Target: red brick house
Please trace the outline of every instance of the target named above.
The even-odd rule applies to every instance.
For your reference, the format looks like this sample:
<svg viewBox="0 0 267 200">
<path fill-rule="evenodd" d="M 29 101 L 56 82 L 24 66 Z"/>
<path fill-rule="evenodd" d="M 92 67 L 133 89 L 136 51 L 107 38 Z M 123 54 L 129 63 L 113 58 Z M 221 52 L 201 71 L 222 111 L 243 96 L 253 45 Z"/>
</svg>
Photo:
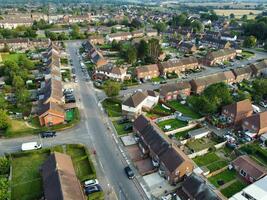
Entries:
<svg viewBox="0 0 267 200">
<path fill-rule="evenodd" d="M 245 100 L 233 103 L 234 104 L 227 105 L 222 108 L 222 116 L 224 116 L 228 124 L 239 125 L 242 121 L 244 119 L 252 115 L 253 114 L 253 110 L 251 102 L 249 99 L 245 99 Z"/>
<path fill-rule="evenodd" d="M 232 73 L 233 72 L 235 76 L 236 82 L 242 82 L 244 80 L 249 80 L 252 76 L 252 70 L 250 66 L 247 66 L 245 67 L 232 69 Z"/>
<path fill-rule="evenodd" d="M 168 180 L 170 184 L 174 184 L 182 180 L 187 175 L 193 171 L 194 166 L 192 161 L 179 149 L 171 145 L 170 141 L 165 137 L 163 132 L 158 128 L 156 124 L 145 117 L 145 116 L 141 115 L 134 121 L 133 130 L 137 133 L 140 138 L 139 146 L 144 154 L 148 154 L 152 159 L 154 165 L 156 162 L 159 169 L 159 174 Z"/>
<path fill-rule="evenodd" d="M 207 56 L 203 59 L 203 63 L 204 65 L 213 66 L 217 64 L 221 63 L 225 61 L 228 61 L 235 58 L 237 54 L 235 49 L 222 49 L 220 50 L 208 53 Z"/>
<path fill-rule="evenodd" d="M 136 77 L 139 79 L 141 79 L 145 80 L 155 78 L 159 76 L 160 75 L 158 65 L 156 64 L 150 64 L 152 65 L 147 65 L 139 67 L 138 66 L 135 70 Z"/>
<path fill-rule="evenodd" d="M 242 155 L 244 156 L 240 156 L 234 160 L 231 164 L 234 168 L 239 174 L 241 176 L 247 181 L 251 183 L 252 183 L 260 179 L 266 175 L 267 175 L 267 173 L 266 169 L 258 164 L 248 156 L 246 155 Z"/>
<path fill-rule="evenodd" d="M 39 121 L 41 126 L 51 126 L 64 123 L 65 117 L 65 112 L 62 106 L 50 101 L 51 102 L 45 103 L 47 104 L 42 104 L 38 114 L 39 116 Z"/>
<path fill-rule="evenodd" d="M 250 116 L 244 119 L 242 123 L 242 129 L 249 132 L 254 133 L 256 133 L 257 136 L 259 136 L 263 134 L 267 133 L 267 111 L 259 113 Z"/>
<path fill-rule="evenodd" d="M 198 59 L 194 57 L 188 57 L 190 58 L 185 58 L 181 59 L 171 60 L 164 62 L 160 63 L 159 66 L 160 71 L 162 75 L 166 75 L 168 73 L 173 73 L 173 72 L 179 75 L 182 72 L 192 69 L 197 69 L 199 66 Z"/>
<path fill-rule="evenodd" d="M 160 88 L 160 99 L 164 101 L 173 100 L 177 100 L 180 96 L 180 98 L 189 96 L 191 92 L 191 86 L 189 82 L 187 81 L 183 82 L 182 82 L 171 84 L 167 84 L 165 85 Z"/>
<path fill-rule="evenodd" d="M 263 60 L 257 63 L 252 64 L 251 67 L 253 72 L 253 76 L 266 76 L 267 74 L 267 59 Z"/>
</svg>

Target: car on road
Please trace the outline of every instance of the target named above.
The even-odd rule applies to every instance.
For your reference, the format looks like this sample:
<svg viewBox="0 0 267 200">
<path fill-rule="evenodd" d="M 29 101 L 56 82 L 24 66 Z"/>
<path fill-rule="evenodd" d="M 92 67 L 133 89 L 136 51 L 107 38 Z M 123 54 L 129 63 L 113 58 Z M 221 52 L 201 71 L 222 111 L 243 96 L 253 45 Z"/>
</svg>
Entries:
<svg viewBox="0 0 267 200">
<path fill-rule="evenodd" d="M 92 186 L 86 187 L 85 190 L 85 194 L 88 195 L 89 195 L 93 193 L 98 192 L 102 190 L 100 186 L 98 185 L 94 185 Z"/>
<path fill-rule="evenodd" d="M 96 179 L 92 179 L 90 180 L 86 180 L 84 183 L 84 187 L 87 187 L 97 185 L 99 184 L 99 181 Z"/>
<path fill-rule="evenodd" d="M 56 132 L 54 131 L 44 131 L 46 132 L 41 132 L 40 135 L 42 138 L 56 137 Z"/>
<path fill-rule="evenodd" d="M 129 167 L 131 166 L 126 166 L 124 169 L 124 170 L 126 174 L 129 179 L 133 179 L 135 176 L 133 170 Z"/>
</svg>

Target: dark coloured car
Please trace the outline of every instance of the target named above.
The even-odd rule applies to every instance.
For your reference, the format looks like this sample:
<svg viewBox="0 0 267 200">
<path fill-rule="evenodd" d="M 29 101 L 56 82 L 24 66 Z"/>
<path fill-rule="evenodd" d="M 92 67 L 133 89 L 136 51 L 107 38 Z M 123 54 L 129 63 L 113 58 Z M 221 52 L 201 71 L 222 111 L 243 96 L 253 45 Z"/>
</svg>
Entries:
<svg viewBox="0 0 267 200">
<path fill-rule="evenodd" d="M 97 192 L 101 191 L 101 187 L 98 185 L 94 185 L 92 186 L 86 187 L 85 190 L 85 194 L 87 195 Z"/>
<path fill-rule="evenodd" d="M 55 137 L 56 136 L 56 132 L 54 131 L 47 131 L 43 132 L 40 134 L 42 138 Z"/>
<path fill-rule="evenodd" d="M 124 168 L 124 170 L 126 174 L 129 179 L 133 179 L 134 177 L 135 176 L 133 171 L 132 170 L 129 166 L 128 166 Z"/>
<path fill-rule="evenodd" d="M 128 124 L 124 126 L 124 131 L 128 131 L 132 130 L 133 127 L 132 124 Z"/>
<path fill-rule="evenodd" d="M 128 122 L 130 121 L 126 118 L 123 118 L 119 120 L 118 123 L 119 124 L 123 124 Z"/>
<path fill-rule="evenodd" d="M 166 84 L 168 82 L 165 80 L 161 81 L 160 80 L 160 84 Z"/>
<path fill-rule="evenodd" d="M 124 86 L 120 89 L 125 90 L 129 89 L 128 88 L 127 86 Z"/>
</svg>

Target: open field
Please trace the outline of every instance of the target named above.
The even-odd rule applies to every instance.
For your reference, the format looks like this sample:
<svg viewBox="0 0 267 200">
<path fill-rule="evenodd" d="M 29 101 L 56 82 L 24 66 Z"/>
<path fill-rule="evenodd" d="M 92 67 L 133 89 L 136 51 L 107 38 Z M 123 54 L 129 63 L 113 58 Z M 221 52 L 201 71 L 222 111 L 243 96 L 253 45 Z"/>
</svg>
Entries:
<svg viewBox="0 0 267 200">
<path fill-rule="evenodd" d="M 13 54 L 7 53 L 1 53 L 0 56 L 0 62 L 6 61 L 7 60 L 11 60 L 18 61 L 19 56 L 24 55 L 22 56 L 26 56 L 26 54 L 20 53 L 11 53 Z"/>
<path fill-rule="evenodd" d="M 69 144 L 65 146 L 56 146 L 49 149 L 45 149 L 27 152 L 22 152 L 16 153 L 11 155 L 12 176 L 11 183 L 11 200 L 32 200 L 39 199 L 42 195 L 43 191 L 42 180 L 40 172 L 40 168 L 49 155 L 55 151 L 60 152 L 64 152 L 71 156 L 75 171 L 78 178 L 81 182 L 87 179 L 92 179 L 96 178 L 96 174 L 95 169 L 89 155 L 86 150 L 82 145 L 73 144 Z M 102 195 L 100 192 L 98 195 L 101 197 Z"/>
<path fill-rule="evenodd" d="M 217 15 L 220 15 L 229 16 L 233 13 L 234 14 L 236 18 L 240 18 L 244 15 L 247 15 L 249 20 L 250 19 L 255 18 L 256 16 L 262 12 L 263 11 L 257 10 L 252 10 L 230 9 L 218 9 L 214 10 Z"/>
</svg>

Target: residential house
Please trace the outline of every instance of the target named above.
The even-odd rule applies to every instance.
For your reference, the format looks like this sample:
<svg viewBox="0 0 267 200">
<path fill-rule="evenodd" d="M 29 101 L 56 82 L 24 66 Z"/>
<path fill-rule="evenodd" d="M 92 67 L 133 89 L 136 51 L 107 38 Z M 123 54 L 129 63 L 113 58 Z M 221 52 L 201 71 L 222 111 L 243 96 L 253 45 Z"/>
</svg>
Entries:
<svg viewBox="0 0 267 200">
<path fill-rule="evenodd" d="M 195 44 L 188 42 L 181 42 L 178 46 L 179 51 L 186 53 L 195 53 L 197 50 L 197 46 L 196 48 Z"/>
<path fill-rule="evenodd" d="M 205 45 L 211 48 L 222 49 L 227 49 L 231 47 L 231 43 L 228 41 L 227 41 L 220 39 L 209 37 L 205 35 L 200 41 L 202 45 Z"/>
<path fill-rule="evenodd" d="M 55 152 L 48 157 L 48 158 L 43 164 L 41 168 L 41 172 L 43 184 L 44 194 L 46 200 L 84 200 L 86 199 L 83 193 L 83 191 L 79 181 L 76 176 L 73 164 L 70 156 L 59 152 Z"/>
<path fill-rule="evenodd" d="M 102 66 L 96 69 L 94 73 L 93 77 L 97 76 L 98 78 L 98 74 L 102 74 L 108 78 L 117 81 L 121 81 L 122 83 L 125 79 L 129 79 L 131 75 L 127 74 L 127 70 L 126 68 L 118 67 L 107 64 L 107 65 Z"/>
<path fill-rule="evenodd" d="M 52 101 L 49 101 L 49 102 L 41 104 L 41 105 L 39 108 L 38 117 L 39 115 L 39 121 L 41 126 L 52 126 L 64 123 L 65 117 L 65 112 L 62 106 Z"/>
<path fill-rule="evenodd" d="M 163 85 L 160 89 L 160 99 L 164 101 L 173 100 L 177 100 L 177 99 L 186 97 L 190 95 L 191 91 L 191 86 L 189 82 L 188 81 L 184 81 L 184 82 L 175 83 L 171 84 L 167 84 Z"/>
<path fill-rule="evenodd" d="M 24 51 L 28 49 L 30 45 L 30 43 L 29 39 L 25 38 L 15 38 L 13 39 L 0 39 L 0 50 L 2 50 L 6 47 L 8 47 L 10 51 L 15 51 L 24 50 Z"/>
<path fill-rule="evenodd" d="M 122 104 L 122 114 L 128 118 L 130 119 L 134 119 L 138 117 L 138 116 L 142 114 L 142 110 L 149 110 L 157 104 L 159 99 L 159 94 L 156 92 L 149 90 L 148 91 L 142 92 L 137 92 L 125 100 Z"/>
<path fill-rule="evenodd" d="M 229 200 L 263 200 L 267 199 L 267 176 L 266 176 L 249 185 L 243 189 L 239 192 L 233 195 Z"/>
<path fill-rule="evenodd" d="M 132 38 L 132 34 L 129 32 L 120 32 L 116 33 L 113 33 L 106 36 L 106 40 L 109 42 L 112 42 L 114 40 L 118 42 L 120 41 L 127 40 L 131 39 Z"/>
<path fill-rule="evenodd" d="M 93 44 L 96 45 L 103 45 L 105 42 L 105 38 L 101 35 L 92 35 L 94 36 L 90 36 L 88 40 Z"/>
<path fill-rule="evenodd" d="M 180 196 L 185 198 L 182 198 L 182 200 L 220 200 L 222 199 L 213 189 L 203 178 L 199 176 L 194 173 L 193 173 L 185 179 L 181 185 L 181 189 L 180 191 L 184 194 Z"/>
<path fill-rule="evenodd" d="M 149 37 L 157 37 L 158 35 L 158 34 L 157 30 L 151 29 L 147 29 L 146 31 L 146 35 Z"/>
<path fill-rule="evenodd" d="M 235 159 L 231 164 L 234 168 L 239 174 L 239 175 L 243 177 L 247 182 L 252 183 L 264 177 L 267 173 L 266 169 L 258 164 L 247 155 L 242 155 Z"/>
<path fill-rule="evenodd" d="M 237 40 L 237 36 L 236 35 L 232 35 L 228 33 L 222 33 L 220 38 L 222 39 L 220 40 L 223 40 L 231 42 L 235 42 Z"/>
<path fill-rule="evenodd" d="M 250 100 L 248 99 L 247 99 L 227 105 L 222 108 L 222 115 L 226 120 L 228 124 L 238 125 L 246 118 L 252 115 L 253 111 L 252 105 Z"/>
<path fill-rule="evenodd" d="M 243 120 L 242 125 L 242 129 L 247 132 L 254 134 L 257 136 L 263 135 L 263 134 L 267 133 L 267 111 L 263 112 L 262 112 L 249 116 Z"/>
<path fill-rule="evenodd" d="M 168 180 L 169 184 L 175 184 L 180 181 L 186 176 L 192 172 L 194 167 L 193 163 L 178 147 L 172 146 L 168 138 L 164 136 L 164 134 L 155 123 L 146 118 L 144 115 L 140 115 L 134 122 L 133 127 L 134 132 L 140 137 L 139 146 L 141 150 L 144 155 L 149 155 L 152 159 L 152 165 L 159 167 L 159 174 Z"/>
<path fill-rule="evenodd" d="M 143 30 L 137 30 L 132 32 L 132 37 L 135 38 L 139 38 L 144 36 L 145 34 Z"/>
<path fill-rule="evenodd" d="M 267 76 L 267 59 L 266 59 L 264 60 L 263 60 L 259 62 L 252 64 L 251 67 L 253 72 L 253 76 Z"/>
<path fill-rule="evenodd" d="M 208 38 L 213 38 L 217 39 L 221 37 L 221 33 L 218 31 L 213 31 L 209 30 L 205 32 L 205 36 Z"/>
<path fill-rule="evenodd" d="M 19 18 L 11 18 L 0 20 L 0 27 L 6 29 L 13 29 L 19 26 L 25 26 L 27 27 L 32 26 L 33 22 L 33 19 L 29 18 L 23 18 L 17 17 Z"/>
<path fill-rule="evenodd" d="M 145 80 L 155 78 L 159 76 L 160 74 L 159 69 L 157 64 L 150 64 L 152 65 L 147 65 L 139 67 L 136 67 L 135 70 L 136 77 L 140 80 L 140 79 Z"/>
<path fill-rule="evenodd" d="M 160 63 L 159 65 L 160 73 L 165 76 L 166 76 L 167 73 L 173 73 L 173 72 L 177 74 L 178 75 L 182 72 L 184 72 L 191 69 L 195 69 L 199 67 L 198 59 L 194 57 L 189 57 L 187 58 L 171 60 L 164 62 Z"/>
<path fill-rule="evenodd" d="M 234 72 L 236 82 L 242 82 L 244 80 L 249 80 L 252 76 L 252 70 L 250 66 L 247 66 L 243 67 L 232 69 L 233 74 Z"/>
<path fill-rule="evenodd" d="M 217 64 L 223 63 L 224 61 L 228 61 L 235 58 L 237 54 L 235 49 L 222 49 L 220 50 L 208 53 L 204 59 L 203 62 L 204 65 L 213 66 Z"/>
<path fill-rule="evenodd" d="M 233 83 L 235 81 L 235 77 L 233 73 L 230 71 L 226 71 L 224 72 L 220 72 L 213 74 L 201 77 L 195 78 L 197 79 L 193 79 L 190 81 L 191 87 L 191 91 L 196 94 L 198 94 L 202 93 L 205 89 L 207 87 L 210 85 L 221 82 L 229 83 Z"/>
</svg>

